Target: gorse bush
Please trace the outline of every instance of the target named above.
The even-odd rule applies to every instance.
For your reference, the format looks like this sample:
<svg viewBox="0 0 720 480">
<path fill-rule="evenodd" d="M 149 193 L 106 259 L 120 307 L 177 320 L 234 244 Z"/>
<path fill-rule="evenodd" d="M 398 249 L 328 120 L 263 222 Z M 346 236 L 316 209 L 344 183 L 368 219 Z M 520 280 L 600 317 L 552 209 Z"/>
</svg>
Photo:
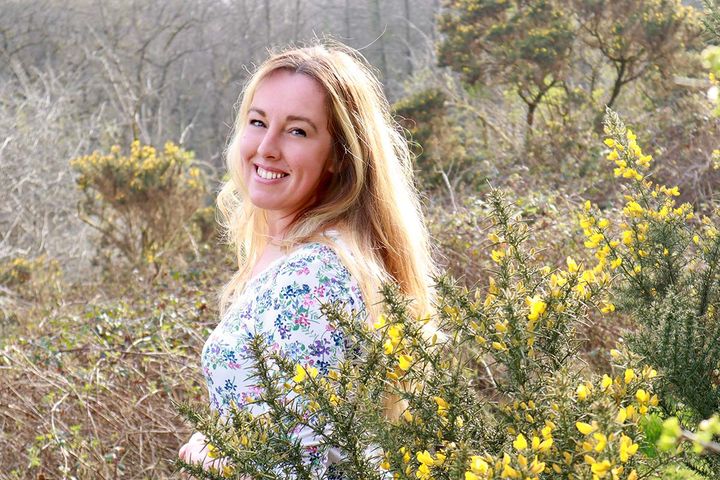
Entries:
<svg viewBox="0 0 720 480">
<path fill-rule="evenodd" d="M 206 471 L 179 461 L 177 465 L 200 478 L 312 478 L 314 467 L 304 462 L 303 448 L 293 434 L 300 426 L 311 429 L 322 441 L 320 448 L 337 447 L 345 456 L 330 469 L 346 478 L 449 479 L 639 479 L 652 474 L 673 459 L 680 459 L 712 478 L 716 457 L 700 457 L 687 451 L 655 447 L 661 437 L 667 447 L 668 428 L 663 429 L 663 418 L 676 414 L 684 425 L 694 430 L 717 404 L 717 352 L 720 342 L 714 317 L 720 297 L 715 272 L 720 256 L 720 237 L 706 219 L 695 237 L 686 223 L 694 218 L 690 206 L 673 204 L 677 189 L 652 184 L 643 174 L 653 159 L 641 151 L 634 133 L 626 128 L 612 111 L 606 117 L 608 157 L 616 164 L 615 174 L 628 182 L 624 219 L 618 230 L 589 201 L 579 219 L 597 262 L 586 266 L 568 256 L 561 269 L 538 262 L 535 249 L 527 244 L 529 227 L 498 191 L 491 192 L 487 201 L 492 227 L 488 235 L 494 268 L 487 289 L 467 290 L 442 277 L 437 283 L 437 313 L 419 319 L 408 313 L 407 302 L 391 287 L 384 287 L 385 312 L 371 327 L 362 319 L 338 314 L 337 304 L 325 306 L 330 319 L 345 335 L 347 357 L 324 374 L 315 365 L 297 365 L 271 348 L 261 334 L 254 338 L 249 354 L 260 391 L 255 401 L 266 413 L 255 415 L 236 409 L 223 418 L 182 405 L 181 410 L 209 439 L 212 455 L 226 460 L 223 470 Z M 602 374 L 589 371 L 577 358 L 580 341 L 575 330 L 599 311 L 614 316 L 618 310 L 631 311 L 639 327 L 625 345 L 610 351 L 610 370 Z M 378 406 L 389 396 L 401 400 L 399 418 L 387 418 Z M 696 260 L 686 259 L 690 245 L 695 247 Z M 714 430 L 703 430 L 703 439 L 711 442 Z"/>
<path fill-rule="evenodd" d="M 506 83 L 527 106 L 526 123 L 532 126 L 536 109 L 550 89 L 559 83 L 569 61 L 574 37 L 570 17 L 555 1 L 526 2 L 486 0 L 474 2 L 460 0 L 446 2 L 447 10 L 439 17 L 439 28 L 446 38 L 438 47 L 439 65 L 447 66 L 460 73 L 464 82 L 470 85 L 489 83 L 491 79 L 500 83 Z"/>
<path fill-rule="evenodd" d="M 329 446 L 337 447 L 347 456 L 334 468 L 347 478 L 382 478 L 387 471 L 397 478 L 565 478 L 570 474 L 588 479 L 615 471 L 617 478 L 637 478 L 637 468 L 656 462 L 636 454 L 646 437 L 641 425 L 659 402 L 650 383 L 657 373 L 627 352 L 615 354 L 612 376 L 579 375 L 573 330 L 604 286 L 603 279 L 569 259 L 567 270 L 553 271 L 549 268 L 533 266 L 533 256 L 524 246 L 525 226 L 511 215 L 497 191 L 491 198 L 496 228 L 491 235 L 495 242 L 496 278 L 487 292 L 462 290 L 446 280 L 440 280 L 438 312 L 434 319 L 439 329 L 433 334 L 430 318 L 415 318 L 407 312 L 405 301 L 389 288 L 384 291 L 387 312 L 369 328 L 359 319 L 340 317 L 332 307 L 327 310 L 331 320 L 345 333 L 349 357 L 323 376 L 315 366 L 294 364 L 278 353 L 271 352 L 261 335 L 255 338 L 251 350 L 255 377 L 263 391 L 255 401 L 267 405 L 267 414 L 254 416 L 238 410 L 221 420 L 183 408 L 198 429 L 206 433 L 216 454 L 230 461 L 225 470 L 214 475 L 186 465 L 194 475 L 207 478 L 283 478 L 289 474 L 311 479 L 311 470 L 303 463 L 302 448 L 291 435 L 299 425 L 312 429 Z M 396 421 L 388 421 L 377 406 L 389 392 L 402 399 L 406 407 Z"/>
<path fill-rule="evenodd" d="M 143 144 L 136 140 L 131 145 L 129 155 L 123 154 L 120 146 L 114 145 L 108 154 L 97 152 L 71 160 L 71 165 L 78 174 L 77 183 L 84 196 L 78 206 L 80 218 L 101 233 L 101 247 L 115 249 L 132 265 L 157 264 L 166 256 L 173 254 L 190 241 L 189 220 L 202 204 L 206 190 L 204 177 L 199 168 L 193 166 L 193 154 L 180 148 L 171 142 L 167 142 L 162 150 Z"/>
<path fill-rule="evenodd" d="M 625 202 L 620 222 L 614 225 L 589 203 L 581 221 L 587 239 L 586 246 L 594 250 L 605 272 L 617 276 L 613 292 L 614 302 L 633 319 L 639 329 L 627 338 L 631 348 L 649 360 L 662 374 L 656 382 L 664 413 L 680 417 L 685 427 L 693 427 L 720 409 L 720 321 L 717 316 L 720 305 L 720 287 L 718 272 L 720 265 L 720 233 L 712 219 L 704 216 L 698 221 L 689 204 L 676 205 L 675 198 L 681 194 L 678 189 L 655 184 L 647 176 L 653 158 L 643 153 L 636 136 L 613 112 L 607 112 L 606 123 L 608 157 L 615 165 L 615 175 L 625 179 Z M 717 472 L 720 464 L 714 456 L 690 461 L 703 472 Z"/>
</svg>

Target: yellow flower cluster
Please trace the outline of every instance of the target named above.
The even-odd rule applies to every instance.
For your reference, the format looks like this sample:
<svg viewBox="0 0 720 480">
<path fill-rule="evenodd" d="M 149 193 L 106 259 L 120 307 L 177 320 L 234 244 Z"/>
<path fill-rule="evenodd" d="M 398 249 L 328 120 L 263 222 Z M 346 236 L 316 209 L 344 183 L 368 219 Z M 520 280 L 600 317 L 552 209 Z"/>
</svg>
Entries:
<svg viewBox="0 0 720 480">
<path fill-rule="evenodd" d="M 467 321 L 478 345 L 489 347 L 491 353 L 497 355 L 505 355 L 520 348 L 527 352 L 527 358 L 532 359 L 537 358 L 536 343 L 537 338 L 547 338 L 548 331 L 553 329 L 564 314 L 570 315 L 574 305 L 584 304 L 589 298 L 604 287 L 610 278 L 600 268 L 585 269 L 571 257 L 566 259 L 567 268 L 554 271 L 548 265 L 538 270 L 537 283 L 531 289 L 527 281 L 514 276 L 520 271 L 524 253 L 517 251 L 515 246 L 503 240 L 495 231 L 488 235 L 488 239 L 493 243 L 491 257 L 501 268 L 497 278 L 514 278 L 510 285 L 504 284 L 501 289 L 496 278 L 490 277 L 482 306 L 488 317 L 495 319 L 487 324 L 473 320 Z M 508 316 L 508 308 L 515 310 L 518 301 L 524 297 L 525 308 Z M 476 299 L 482 298 L 482 292 L 476 291 Z M 476 308 L 481 308 L 479 300 Z"/>
<path fill-rule="evenodd" d="M 609 473 L 612 479 L 619 479 L 625 471 L 625 465 L 637 451 L 639 447 L 631 438 L 622 433 L 612 432 L 606 433 L 602 432 L 596 421 L 590 424 L 583 422 L 576 422 L 576 428 L 585 437 L 581 444 L 584 463 L 588 465 L 593 476 L 593 480 L 605 478 Z M 631 480 L 637 479 L 637 472 L 633 469 L 624 478 Z"/>
<path fill-rule="evenodd" d="M 389 324 L 386 316 L 381 314 L 373 325 L 374 329 L 382 332 L 384 337 L 383 348 L 386 355 L 393 357 L 394 361 L 394 369 L 387 371 L 387 377 L 392 380 L 398 380 L 406 374 L 411 368 L 414 360 L 410 353 L 412 350 L 410 343 L 404 334 L 404 326 L 399 323 L 395 323 Z"/>
<path fill-rule="evenodd" d="M 596 275 L 601 274 L 607 279 L 617 271 L 627 278 L 644 279 L 643 269 L 667 264 L 673 260 L 678 242 L 670 240 L 666 236 L 650 233 L 668 229 L 663 227 L 683 225 L 694 217 L 691 205 L 686 203 L 676 207 L 675 198 L 681 194 L 677 186 L 671 187 L 656 185 L 642 177 L 638 172 L 648 170 L 652 158 L 642 152 L 634 133 L 620 124 L 611 123 L 606 128 L 606 133 L 611 136 L 604 141 L 605 145 L 611 149 L 608 158 L 616 163 L 615 175 L 634 180 L 629 183 L 621 220 L 613 222 L 602 217 L 597 209 L 588 200 L 578 219 L 585 237 L 585 247 L 593 251 L 598 262 L 593 271 Z M 601 309 L 604 313 L 614 312 L 615 306 L 607 301 Z M 700 237 L 695 235 L 694 242 L 699 245 Z M 708 227 L 709 236 L 717 233 Z M 654 295 L 653 289 L 645 293 Z"/>
<path fill-rule="evenodd" d="M 642 181 L 643 177 L 638 170 L 648 170 L 652 159 L 652 155 L 645 155 L 640 147 L 637 143 L 637 136 L 629 129 L 627 129 L 624 136 L 613 138 L 607 138 L 604 142 L 611 150 L 607 156 L 607 159 L 614 162 L 616 166 L 614 173 L 616 177 L 620 177 Z"/>
<path fill-rule="evenodd" d="M 491 345 L 494 350 L 498 352 L 502 352 L 507 351 L 510 345 L 517 346 L 520 341 L 526 344 L 529 350 L 531 356 L 535 339 L 535 332 L 538 321 L 545 317 L 548 311 L 548 303 L 541 295 L 537 294 L 532 297 L 526 297 L 525 304 L 528 310 L 526 317 L 527 322 L 523 324 L 521 330 L 518 330 L 516 326 L 511 325 L 507 320 L 497 321 L 492 325 L 492 329 L 485 333 L 492 337 Z M 484 305 L 487 308 L 491 307 L 498 294 L 498 288 L 495 280 L 491 277 L 489 282 L 489 286 Z M 471 322 L 471 328 L 477 333 L 475 337 L 479 344 L 484 345 L 488 342 L 479 325 L 475 322 Z M 518 286 L 519 292 L 524 290 L 522 286 Z"/>
<path fill-rule="evenodd" d="M 626 196 L 628 201 L 623 211 L 626 221 L 619 224 L 619 236 L 615 237 L 610 230 L 610 223 L 606 218 L 599 221 L 591 206 L 580 216 L 580 224 L 586 237 L 585 246 L 594 251 L 598 262 L 593 271 L 597 273 L 604 272 L 608 275 L 619 268 L 630 277 L 642 273 L 644 259 L 654 252 L 656 257 L 663 256 L 667 257 L 671 254 L 669 246 L 657 241 L 652 242 L 648 241 L 648 233 L 652 223 L 663 222 L 683 222 L 693 217 L 691 205 L 685 204 L 675 209 L 673 200 L 669 199 L 656 209 L 650 208 L 647 204 L 644 208 L 634 197 Z M 602 310 L 609 312 L 615 309 L 609 305 Z M 674 195 L 674 189 L 666 189 L 669 195 Z"/>
<path fill-rule="evenodd" d="M 579 449 L 574 455 L 569 452 L 565 455 L 566 463 L 570 464 L 574 458 L 581 458 L 584 465 L 589 469 L 593 479 L 638 479 L 638 472 L 634 469 L 628 469 L 626 465 L 637 452 L 639 447 L 630 435 L 636 430 L 643 416 L 649 413 L 649 408 L 658 405 L 658 396 L 651 393 L 649 381 L 657 376 L 657 371 L 646 365 L 639 373 L 634 368 L 626 368 L 614 377 L 604 374 L 597 384 L 590 382 L 583 382 L 578 385 L 575 394 L 578 402 L 586 402 L 610 400 L 610 405 L 615 405 L 614 420 L 603 424 L 595 420 L 586 421 L 578 420 L 575 424 L 577 431 L 583 436 L 578 443 Z M 622 354 L 614 349 L 610 354 L 617 360 Z"/>
<path fill-rule="evenodd" d="M 71 160 L 71 166 L 80 173 L 77 183 L 83 191 L 91 188 L 99 192 L 102 198 L 110 202 L 127 201 L 136 195 L 152 191 L 165 189 L 172 185 L 191 190 L 204 190 L 204 182 L 198 168 L 186 168 L 193 159 L 192 153 L 183 150 L 172 142 L 167 142 L 161 152 L 149 145 L 143 145 L 136 139 L 130 144 L 130 155 L 123 155 L 120 145 L 112 145 L 109 154 L 103 154 L 98 151 Z"/>
<path fill-rule="evenodd" d="M 292 380 L 293 384 L 286 384 L 285 387 L 299 394 L 308 394 L 308 409 L 312 412 L 318 411 L 321 407 L 319 400 L 322 399 L 333 406 L 338 406 L 341 400 L 337 393 L 333 382 L 338 382 L 340 375 L 337 370 L 330 370 L 326 376 L 319 376 L 319 372 L 317 368 L 310 365 L 306 365 L 296 364 Z M 304 384 L 309 381 L 313 381 L 313 385 L 309 388 L 305 388 Z"/>
<path fill-rule="evenodd" d="M 638 456 L 643 416 L 649 414 L 649 409 L 658 404 L 658 397 L 652 393 L 650 382 L 658 373 L 649 366 L 638 368 L 623 366 L 632 361 L 629 353 L 612 350 L 611 355 L 616 366 L 612 375 L 607 374 L 592 381 L 583 381 L 577 385 L 574 397 L 566 399 L 577 408 L 552 404 L 539 405 L 531 399 L 513 401 L 502 408 L 510 421 L 508 443 L 500 453 L 472 452 L 463 451 L 454 443 L 442 439 L 434 446 L 415 449 L 407 444 L 395 452 L 386 452 L 380 467 L 394 472 L 394 478 L 407 477 L 422 480 L 444 478 L 459 465 L 464 466 L 463 476 L 465 480 L 515 479 L 520 480 L 539 480 L 548 476 L 560 475 L 564 478 L 586 478 L 596 480 L 638 480 L 638 467 L 643 461 Z M 435 402 L 438 417 L 447 418 L 451 407 L 447 399 L 437 395 L 431 398 Z M 541 317 L 545 312 L 539 299 L 535 299 L 536 308 L 530 308 L 529 317 L 534 311 Z M 406 421 L 412 422 L 412 415 L 406 410 Z"/>
<path fill-rule="evenodd" d="M 619 423 L 623 423 L 626 418 L 634 418 L 635 406 L 630 411 L 623 407 L 618 403 L 627 396 L 629 391 L 634 391 L 635 398 L 637 402 L 637 412 L 641 415 L 647 414 L 649 406 L 656 406 L 658 403 L 658 397 L 641 388 L 635 389 L 634 385 L 638 380 L 645 381 L 651 380 L 657 376 L 657 371 L 648 366 L 645 366 L 639 376 L 632 367 L 625 369 L 622 376 L 618 375 L 614 379 L 605 373 L 601 379 L 597 389 L 591 382 L 583 382 L 578 385 L 576 391 L 576 396 L 579 401 L 584 401 L 590 398 L 593 394 L 598 393 L 614 399 L 618 404 L 620 408 L 617 418 Z"/>
<path fill-rule="evenodd" d="M 539 475 L 547 470 L 546 464 L 540 460 L 536 452 L 547 451 L 552 444 L 552 440 L 541 442 L 538 438 L 534 437 L 539 443 L 530 446 L 523 436 L 524 446 L 516 440 L 515 452 L 503 454 L 502 458 L 495 458 L 490 455 L 471 455 L 467 464 L 464 474 L 464 480 L 519 479 L 539 480 Z M 449 444 L 447 450 L 439 451 L 433 454 L 425 450 L 416 453 L 414 457 L 417 462 L 412 462 L 413 457 L 407 447 L 402 447 L 399 452 L 405 465 L 405 474 L 410 477 L 414 470 L 414 476 L 421 480 L 429 480 L 442 477 L 438 475 L 433 475 L 433 469 L 442 473 L 446 464 L 455 460 L 455 444 Z M 381 465 L 385 470 L 390 470 L 390 464 L 387 458 Z"/>
</svg>

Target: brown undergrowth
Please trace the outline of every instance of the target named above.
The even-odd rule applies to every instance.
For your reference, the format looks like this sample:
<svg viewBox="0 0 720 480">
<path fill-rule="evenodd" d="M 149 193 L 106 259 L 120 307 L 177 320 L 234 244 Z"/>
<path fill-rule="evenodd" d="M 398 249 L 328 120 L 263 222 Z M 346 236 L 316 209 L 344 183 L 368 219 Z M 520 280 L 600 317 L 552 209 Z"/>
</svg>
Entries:
<svg viewBox="0 0 720 480">
<path fill-rule="evenodd" d="M 173 475 L 171 460 L 190 433 L 179 418 L 174 403 L 180 401 L 202 402 L 206 395 L 199 365 L 200 350 L 207 335 L 217 321 L 214 295 L 229 269 L 222 256 L 208 252 L 204 257 L 191 263 L 182 271 L 169 271 L 150 281 L 127 273 L 121 286 L 108 281 L 103 284 L 76 285 L 65 289 L 63 300 L 38 308 L 29 308 L 30 302 L 14 302 L 15 325 L 0 342 L 0 451 L 0 479 L 39 478 L 115 479 L 168 478 Z M 124 292 L 122 296 L 112 295 L 119 290 Z"/>
</svg>

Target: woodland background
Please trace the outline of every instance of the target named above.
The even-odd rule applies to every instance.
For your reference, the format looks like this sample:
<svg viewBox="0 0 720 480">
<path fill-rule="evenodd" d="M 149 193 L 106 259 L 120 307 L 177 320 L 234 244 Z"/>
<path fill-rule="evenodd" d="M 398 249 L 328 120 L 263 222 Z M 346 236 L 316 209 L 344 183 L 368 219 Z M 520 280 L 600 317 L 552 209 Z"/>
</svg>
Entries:
<svg viewBox="0 0 720 480">
<path fill-rule="evenodd" d="M 235 268 L 233 254 L 215 232 L 214 194 L 225 172 L 223 154 L 242 84 L 271 48 L 331 37 L 359 49 L 378 72 L 398 121 L 414 144 L 417 177 L 440 264 L 464 286 L 485 290 L 492 264 L 487 234 L 489 206 L 482 200 L 492 186 L 505 190 L 529 227 L 534 248 L 545 264 L 559 266 L 570 255 L 580 260 L 588 256 L 575 213 L 587 199 L 612 215 L 623 195 L 605 158 L 601 118 L 609 105 L 625 119 L 654 160 L 651 174 L 657 182 L 679 187 L 681 202 L 688 202 L 700 213 L 712 214 L 718 181 L 720 134 L 714 82 L 701 52 L 715 42 L 702 3 L 664 0 L 497 0 L 341 1 L 300 0 L 16 1 L 0 1 L 0 335 L 0 478 L 165 478 L 172 475 L 174 456 L 191 431 L 169 400 L 202 402 L 206 394 L 197 359 L 204 340 L 217 321 L 216 293 Z M 582 357 L 588 371 L 607 366 L 604 353 L 635 326 L 623 313 L 598 315 L 582 325 Z"/>
</svg>

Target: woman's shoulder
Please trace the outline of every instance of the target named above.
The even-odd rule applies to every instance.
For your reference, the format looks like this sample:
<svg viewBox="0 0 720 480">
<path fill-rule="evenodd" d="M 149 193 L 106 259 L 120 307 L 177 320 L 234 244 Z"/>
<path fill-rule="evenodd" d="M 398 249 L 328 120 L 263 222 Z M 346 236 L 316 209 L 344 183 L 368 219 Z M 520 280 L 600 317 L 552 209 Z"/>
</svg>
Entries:
<svg viewBox="0 0 720 480">
<path fill-rule="evenodd" d="M 326 243 L 318 241 L 302 244 L 292 251 L 288 255 L 280 268 L 280 274 L 305 275 L 321 272 L 342 271 L 347 271 L 347 270 L 336 250 Z"/>
<path fill-rule="evenodd" d="M 310 241 L 299 246 L 289 253 L 278 269 L 274 284 L 281 287 L 288 284 L 297 285 L 318 285 L 342 292 L 360 292 L 359 284 L 345 262 L 348 256 L 346 249 L 339 235 L 332 231 L 323 233 L 322 237 L 316 241 Z"/>
</svg>

